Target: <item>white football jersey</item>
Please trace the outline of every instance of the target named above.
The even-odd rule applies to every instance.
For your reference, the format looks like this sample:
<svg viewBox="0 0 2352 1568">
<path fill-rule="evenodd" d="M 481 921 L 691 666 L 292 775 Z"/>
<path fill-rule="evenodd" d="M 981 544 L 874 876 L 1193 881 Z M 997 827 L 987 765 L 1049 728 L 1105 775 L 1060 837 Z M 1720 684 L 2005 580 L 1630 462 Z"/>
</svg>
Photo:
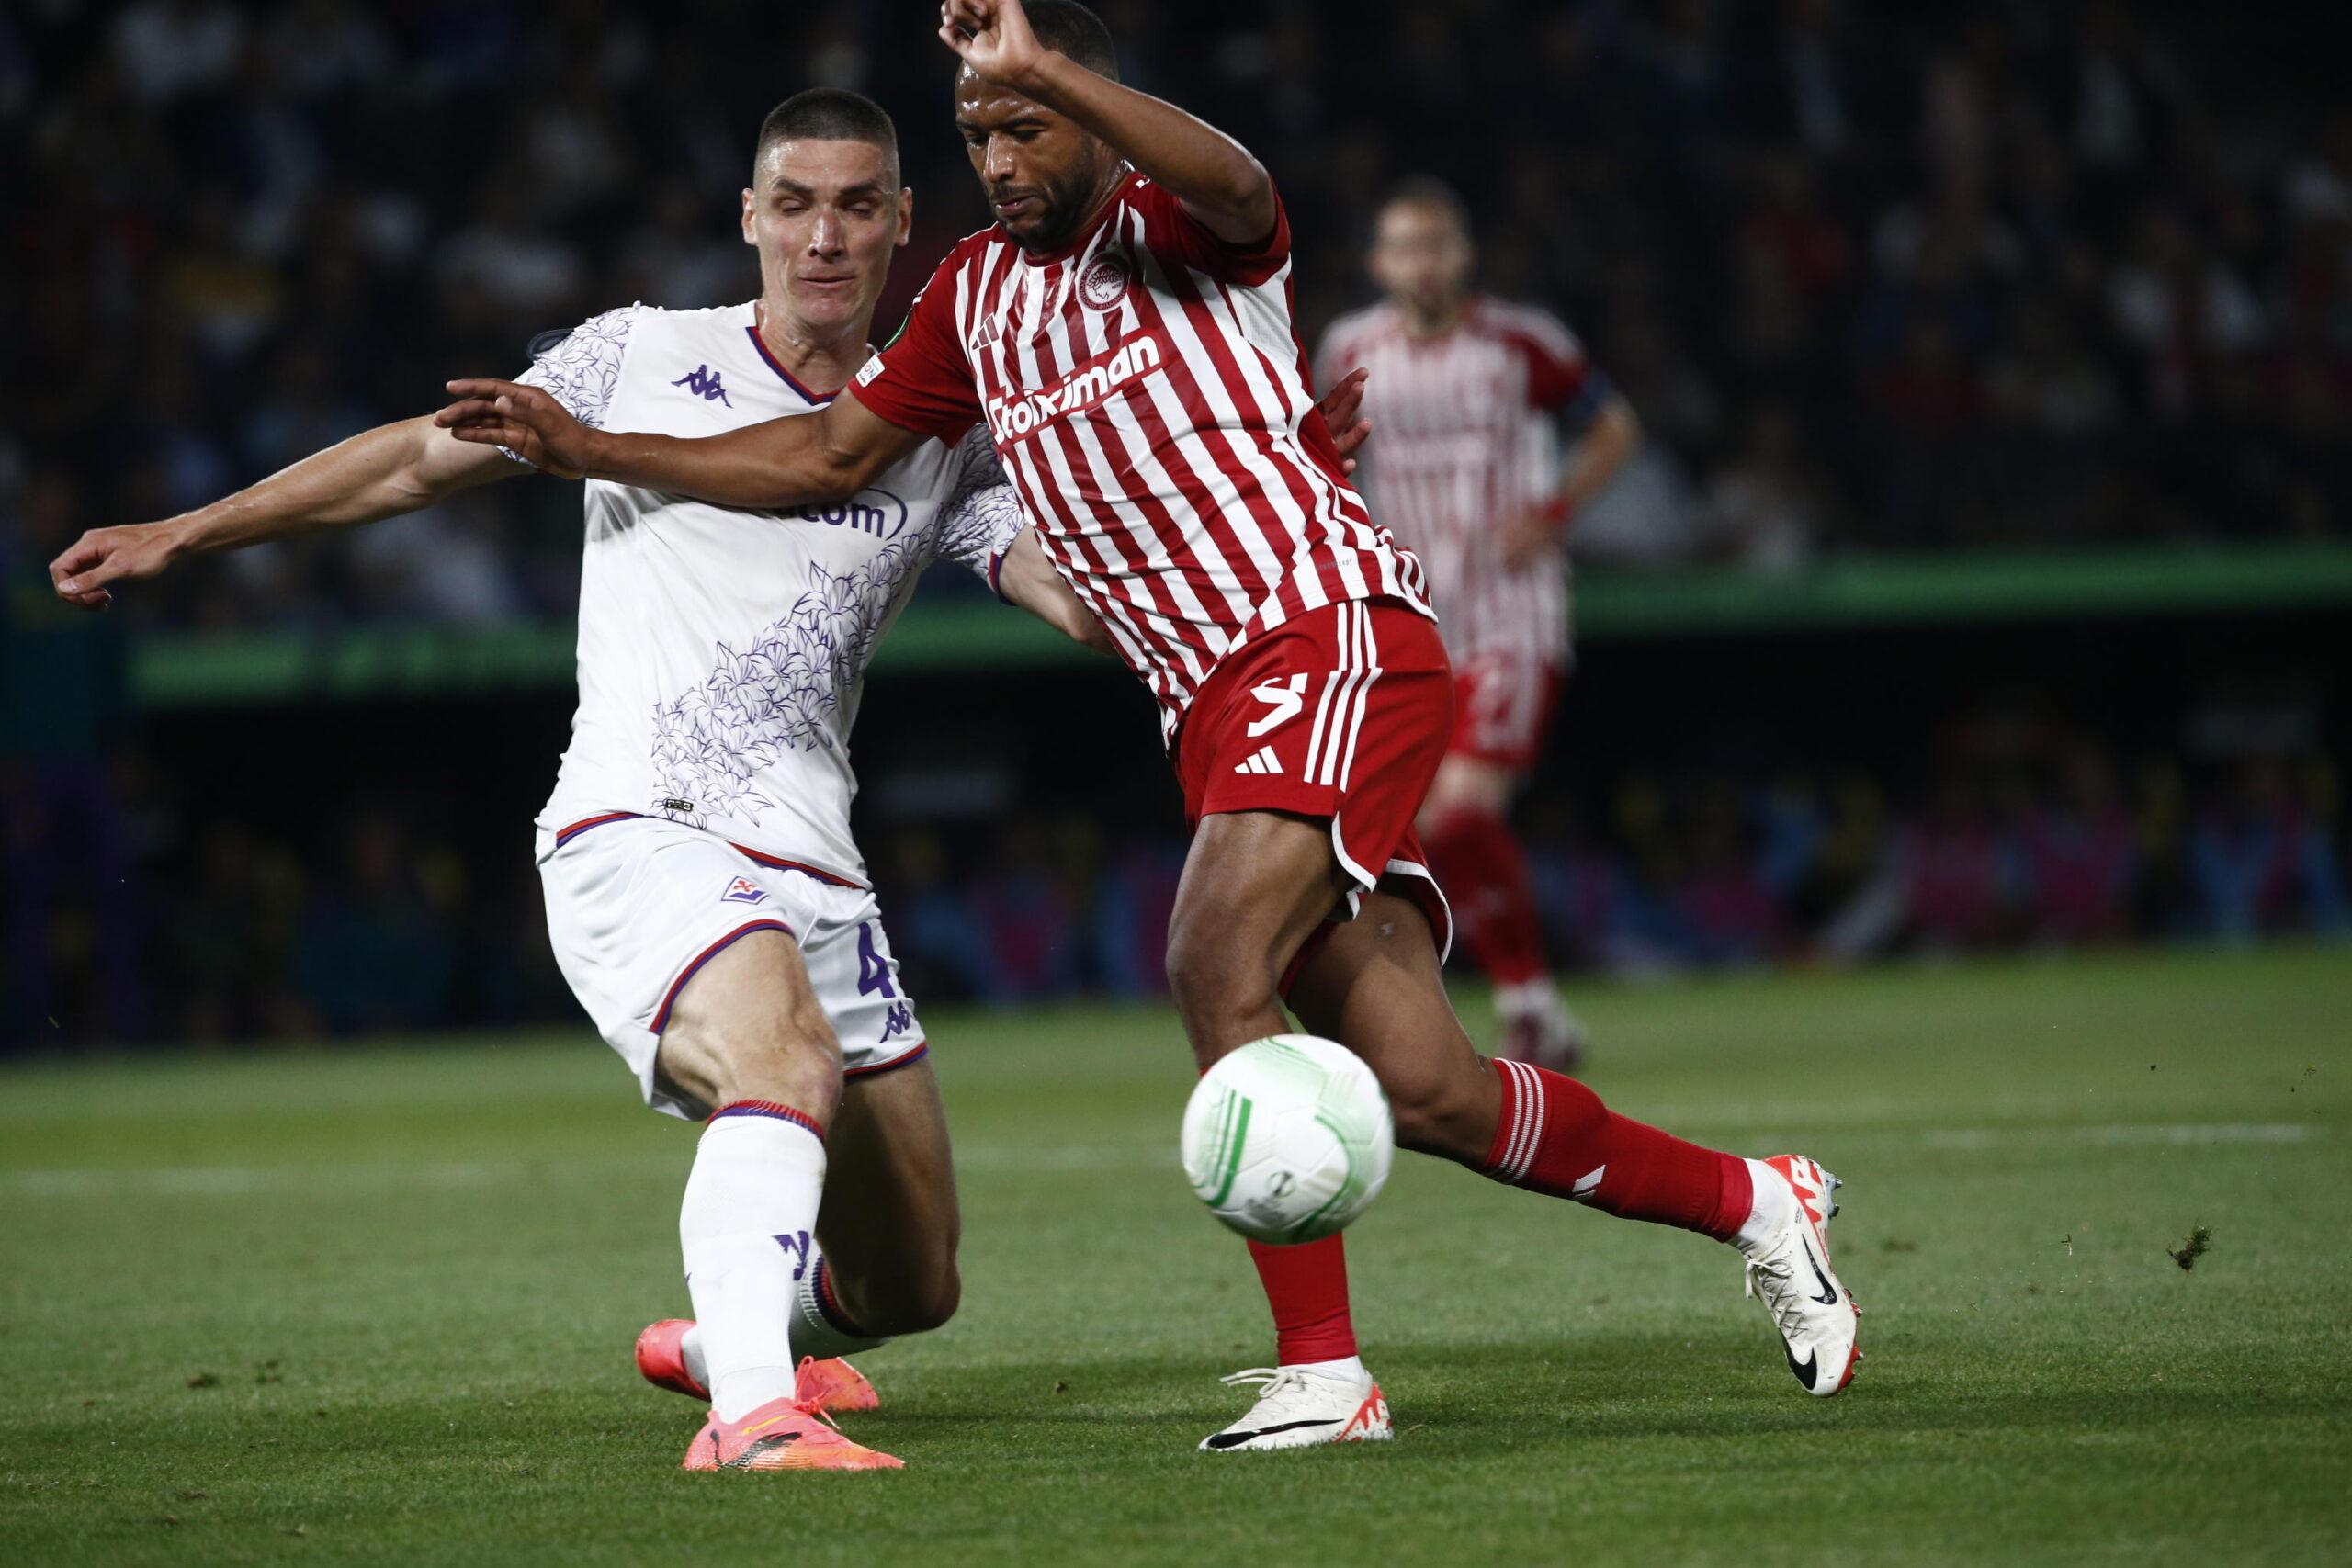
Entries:
<svg viewBox="0 0 2352 1568">
<path fill-rule="evenodd" d="M 849 830 L 855 784 L 847 746 L 870 656 L 930 562 L 944 556 L 990 582 L 1022 521 L 982 429 L 956 445 L 929 442 L 842 506 L 796 512 L 729 509 L 630 486 L 588 481 L 577 655 L 579 705 L 557 784 L 539 826 L 557 831 L 597 817 L 631 812 L 702 829 L 752 850 L 864 886 L 865 865 Z M 637 305 L 594 316 L 542 355 L 521 379 L 548 390 L 588 425 L 697 438 L 822 406 L 769 355 L 749 304 L 684 312 Z"/>
</svg>

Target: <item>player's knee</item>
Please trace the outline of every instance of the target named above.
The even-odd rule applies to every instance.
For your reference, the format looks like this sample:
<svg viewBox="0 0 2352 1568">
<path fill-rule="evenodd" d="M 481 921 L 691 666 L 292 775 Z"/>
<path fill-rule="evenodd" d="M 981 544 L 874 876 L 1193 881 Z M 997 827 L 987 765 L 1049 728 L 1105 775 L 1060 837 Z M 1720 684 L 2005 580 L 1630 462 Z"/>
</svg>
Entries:
<svg viewBox="0 0 2352 1568">
<path fill-rule="evenodd" d="M 1266 954 L 1236 939 L 1236 925 L 1224 912 L 1212 910 L 1191 915 L 1180 914 L 1170 924 L 1166 963 L 1170 992 L 1188 1024 L 1196 1031 L 1257 1016 L 1272 998 L 1274 977 L 1267 972 Z"/>
<path fill-rule="evenodd" d="M 839 1102 L 842 1082 L 842 1064 L 838 1042 L 821 1016 L 811 1019 L 788 1016 L 770 1019 L 746 1018 L 666 1034 L 659 1059 L 665 1077 L 705 1103 L 716 1106 L 747 1099 L 789 1105 L 829 1122 Z"/>
</svg>

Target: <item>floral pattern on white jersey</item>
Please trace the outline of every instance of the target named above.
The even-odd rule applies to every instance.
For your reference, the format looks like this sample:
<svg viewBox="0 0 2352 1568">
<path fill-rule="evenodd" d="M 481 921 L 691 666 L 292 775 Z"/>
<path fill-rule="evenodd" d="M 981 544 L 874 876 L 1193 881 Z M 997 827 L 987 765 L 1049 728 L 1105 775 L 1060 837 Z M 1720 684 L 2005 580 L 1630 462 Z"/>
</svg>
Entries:
<svg viewBox="0 0 2352 1568">
<path fill-rule="evenodd" d="M 741 652 L 720 641 L 713 669 L 701 683 L 654 711 L 654 810 L 673 820 L 707 828 L 710 818 L 754 821 L 778 805 L 753 784 L 788 750 L 833 750 L 842 746 L 842 710 L 846 695 L 856 691 L 905 579 L 936 557 L 955 560 L 988 577 L 1021 525 L 1019 506 L 983 434 L 962 447 L 963 468 L 955 499 L 943 510 L 932 539 L 910 536 L 893 541 L 849 573 L 837 573 L 810 562 L 808 586 L 784 615 L 761 630 Z"/>
<path fill-rule="evenodd" d="M 551 347 L 535 356 L 533 366 L 517 378 L 520 384 L 537 387 L 548 392 L 577 419 L 592 428 L 602 429 L 620 383 L 622 367 L 639 305 L 610 310 L 586 320 Z M 523 461 L 513 450 L 500 447 L 508 457 Z"/>
<path fill-rule="evenodd" d="M 974 570 L 995 588 L 995 566 L 1025 522 L 1016 492 L 1007 479 L 985 425 L 976 424 L 958 443 L 959 475 L 952 498 L 941 514 L 937 555 Z"/>
<path fill-rule="evenodd" d="M 912 538 L 894 543 L 846 575 L 810 564 L 810 585 L 786 614 L 766 626 L 740 652 L 721 641 L 714 668 L 701 683 L 655 711 L 655 812 L 702 828 L 710 819 L 757 819 L 778 806 L 752 782 L 789 750 L 831 750 L 842 744 L 836 733 L 843 695 L 859 682 L 876 641 L 885 611 L 906 574 L 919 566 Z"/>
</svg>

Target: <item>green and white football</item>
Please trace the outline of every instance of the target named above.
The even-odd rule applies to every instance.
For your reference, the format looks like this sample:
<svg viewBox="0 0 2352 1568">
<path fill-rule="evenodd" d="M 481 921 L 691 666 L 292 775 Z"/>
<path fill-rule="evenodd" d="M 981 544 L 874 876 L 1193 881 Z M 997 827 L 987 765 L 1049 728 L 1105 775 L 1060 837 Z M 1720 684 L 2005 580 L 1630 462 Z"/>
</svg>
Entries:
<svg viewBox="0 0 2352 1568">
<path fill-rule="evenodd" d="M 1393 1156 L 1393 1125 L 1386 1098 L 1373 1073 L 1358 1057 L 1332 1041 L 1302 1034 L 1283 1034 L 1251 1042 L 1223 1057 L 1199 1080 L 1186 1110 L 1181 1134 L 1182 1162 L 1196 1193 L 1224 1224 L 1254 1240 L 1286 1245 L 1317 1240 L 1343 1229 L 1369 1205 L 1387 1179 Z"/>
</svg>

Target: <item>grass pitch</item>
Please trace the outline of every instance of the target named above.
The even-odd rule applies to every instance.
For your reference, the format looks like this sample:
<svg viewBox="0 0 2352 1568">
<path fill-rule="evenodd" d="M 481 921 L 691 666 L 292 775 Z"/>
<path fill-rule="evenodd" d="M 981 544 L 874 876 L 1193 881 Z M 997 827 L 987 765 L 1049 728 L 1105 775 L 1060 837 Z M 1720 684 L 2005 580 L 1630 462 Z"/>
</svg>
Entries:
<svg viewBox="0 0 2352 1568">
<path fill-rule="evenodd" d="M 1838 1259 L 1865 1306 L 1866 1366 L 1841 1399 L 1804 1398 L 1726 1249 L 1408 1160 L 1350 1238 L 1363 1340 L 1401 1427 L 1393 1445 L 1283 1455 L 1199 1456 L 1192 1445 L 1241 1407 L 1215 1375 L 1268 1359 L 1272 1341 L 1242 1250 L 1197 1211 L 1172 1152 L 1189 1072 L 1171 1019 L 1151 1011 L 929 1017 L 960 1152 L 967 1222 L 965 1312 L 949 1328 L 865 1359 L 888 1406 L 849 1428 L 910 1463 L 888 1475 L 684 1475 L 674 1469 L 698 1415 L 634 1377 L 628 1347 L 648 1318 L 684 1311 L 673 1224 L 693 1133 L 636 1106 L 625 1071 L 589 1036 L 32 1066 L 0 1074 L 0 1562 L 1011 1563 L 1435 1562 L 2336 1562 L 2352 1518 L 2352 954 L 2312 949 L 1725 980 L 1579 996 L 1602 1045 L 1592 1080 L 1618 1109 L 1747 1153 L 1808 1152 L 1847 1179 Z M 2211 1246 L 2187 1270 L 2171 1257 L 2203 1225 Z"/>
</svg>

